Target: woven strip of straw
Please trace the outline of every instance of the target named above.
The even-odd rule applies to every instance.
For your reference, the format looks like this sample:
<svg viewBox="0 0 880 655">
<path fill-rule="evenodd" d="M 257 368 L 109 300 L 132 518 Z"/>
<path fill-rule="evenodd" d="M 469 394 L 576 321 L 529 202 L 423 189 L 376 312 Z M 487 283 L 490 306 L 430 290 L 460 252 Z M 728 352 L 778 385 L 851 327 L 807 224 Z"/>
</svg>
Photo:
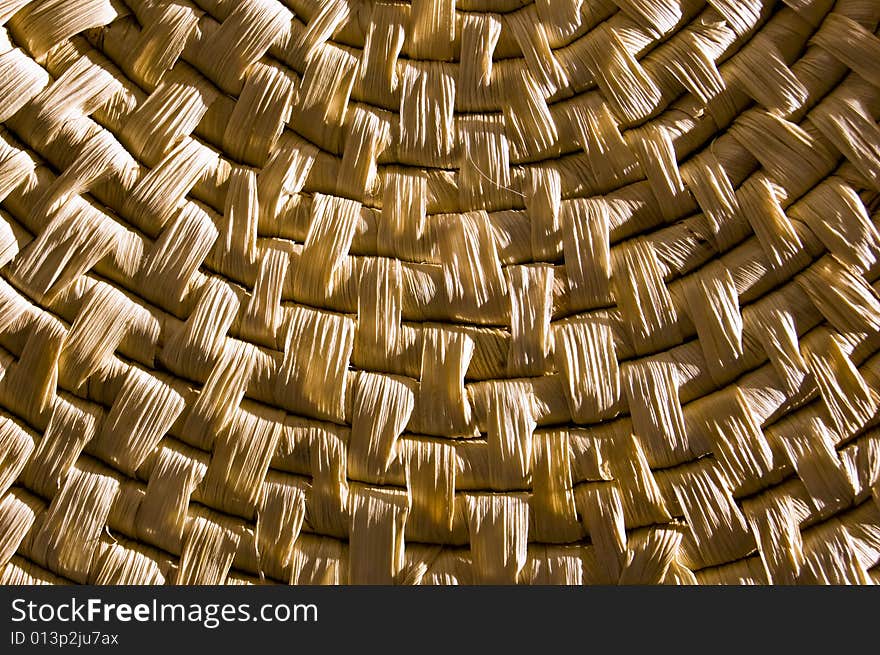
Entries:
<svg viewBox="0 0 880 655">
<path fill-rule="evenodd" d="M 0 0 L 0 583 L 187 584 L 443 584 L 880 583 L 880 233 L 880 46 L 877 0 L 371 0 Z"/>
</svg>

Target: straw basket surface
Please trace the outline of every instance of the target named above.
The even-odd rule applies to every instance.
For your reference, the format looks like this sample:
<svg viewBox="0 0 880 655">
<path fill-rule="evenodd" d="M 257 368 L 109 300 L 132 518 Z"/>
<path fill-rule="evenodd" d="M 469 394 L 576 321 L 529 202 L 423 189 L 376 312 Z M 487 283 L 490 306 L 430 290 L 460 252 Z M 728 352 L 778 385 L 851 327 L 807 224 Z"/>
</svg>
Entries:
<svg viewBox="0 0 880 655">
<path fill-rule="evenodd" d="M 0 583 L 188 584 L 307 583 L 779 584 L 880 582 L 880 208 L 880 2 L 872 0 L 274 0 L 0 0 Z"/>
</svg>

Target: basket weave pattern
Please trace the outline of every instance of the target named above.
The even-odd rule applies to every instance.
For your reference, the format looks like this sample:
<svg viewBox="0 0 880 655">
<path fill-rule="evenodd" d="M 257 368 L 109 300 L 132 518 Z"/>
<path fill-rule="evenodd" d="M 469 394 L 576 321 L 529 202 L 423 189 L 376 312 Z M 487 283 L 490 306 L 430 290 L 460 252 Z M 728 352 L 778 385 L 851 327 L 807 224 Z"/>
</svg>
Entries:
<svg viewBox="0 0 880 655">
<path fill-rule="evenodd" d="M 877 0 L 468 0 L 0 0 L 0 582 L 125 584 L 494 583 L 868 583 L 880 580 L 880 298 L 880 210 L 880 45 Z"/>
</svg>

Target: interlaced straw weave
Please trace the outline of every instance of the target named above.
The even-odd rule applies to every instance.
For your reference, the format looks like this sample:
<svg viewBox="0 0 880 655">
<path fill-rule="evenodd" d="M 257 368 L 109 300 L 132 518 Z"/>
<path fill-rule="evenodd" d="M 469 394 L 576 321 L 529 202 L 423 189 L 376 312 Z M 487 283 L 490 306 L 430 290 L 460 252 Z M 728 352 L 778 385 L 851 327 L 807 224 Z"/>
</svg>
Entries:
<svg viewBox="0 0 880 655">
<path fill-rule="evenodd" d="M 880 581 L 880 300 L 876 291 L 880 274 L 880 49 L 878 0 L 413 0 L 0 0 L 0 583 L 18 583 L 867 583 Z"/>
</svg>

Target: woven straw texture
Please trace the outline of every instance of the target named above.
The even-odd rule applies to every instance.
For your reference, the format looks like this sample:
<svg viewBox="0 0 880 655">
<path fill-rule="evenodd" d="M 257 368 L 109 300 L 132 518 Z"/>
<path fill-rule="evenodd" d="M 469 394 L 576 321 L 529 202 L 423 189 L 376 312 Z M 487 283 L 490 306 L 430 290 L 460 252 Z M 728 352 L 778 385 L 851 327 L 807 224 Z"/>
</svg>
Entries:
<svg viewBox="0 0 880 655">
<path fill-rule="evenodd" d="M 880 583 L 880 298 L 880 127 L 880 3 L 876 0 L 375 0 L 0 0 L 0 582 L 127 584 L 369 583 L 438 584 Z"/>
</svg>

